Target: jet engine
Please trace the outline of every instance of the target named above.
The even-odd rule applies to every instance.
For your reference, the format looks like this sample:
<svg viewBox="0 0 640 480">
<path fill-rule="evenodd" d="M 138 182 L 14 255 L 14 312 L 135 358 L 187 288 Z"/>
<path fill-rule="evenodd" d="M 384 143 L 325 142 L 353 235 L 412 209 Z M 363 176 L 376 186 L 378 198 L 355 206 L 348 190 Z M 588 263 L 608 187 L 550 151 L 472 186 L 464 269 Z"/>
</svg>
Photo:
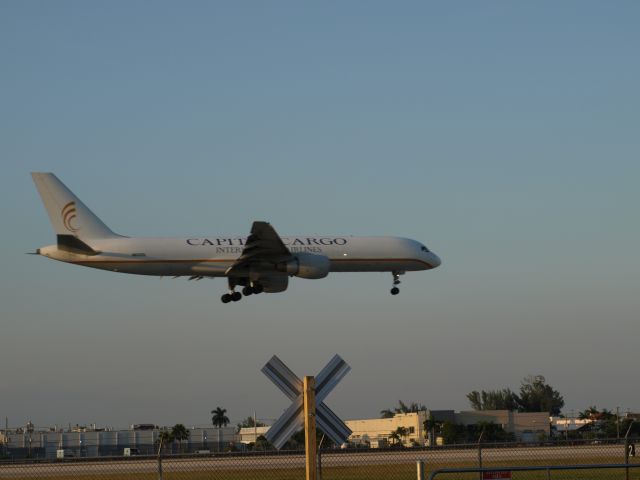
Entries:
<svg viewBox="0 0 640 480">
<path fill-rule="evenodd" d="M 327 256 L 302 252 L 293 255 L 293 258 L 285 262 L 280 263 L 276 265 L 276 270 L 287 274 L 291 276 L 295 276 L 308 279 L 318 279 L 326 277 L 329 273 L 331 262 Z"/>
</svg>

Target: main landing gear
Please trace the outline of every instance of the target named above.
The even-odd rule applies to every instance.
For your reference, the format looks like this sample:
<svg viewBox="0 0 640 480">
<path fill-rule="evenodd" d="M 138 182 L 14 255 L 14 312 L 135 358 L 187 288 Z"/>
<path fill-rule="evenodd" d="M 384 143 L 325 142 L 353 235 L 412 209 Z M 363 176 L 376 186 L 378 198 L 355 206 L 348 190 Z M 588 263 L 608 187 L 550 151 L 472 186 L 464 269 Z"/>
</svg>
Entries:
<svg viewBox="0 0 640 480">
<path fill-rule="evenodd" d="M 236 286 L 236 282 L 229 279 L 229 292 L 221 296 L 221 300 L 223 303 L 236 302 L 240 301 L 243 295 L 248 296 L 255 294 L 261 294 L 264 290 L 263 286 L 258 283 L 252 283 L 243 287 L 241 294 L 239 291 L 235 291 Z"/>
<path fill-rule="evenodd" d="M 390 291 L 391 294 L 395 296 L 396 295 L 400 292 L 399 288 L 397 287 L 401 282 L 399 278 L 400 276 L 406 272 L 398 271 L 394 271 L 392 272 L 393 278 L 393 287 Z"/>
<path fill-rule="evenodd" d="M 228 303 L 232 301 L 235 302 L 241 300 L 242 296 L 243 295 L 239 292 L 235 291 L 232 291 L 223 295 L 222 294 L 221 301 L 224 303 Z"/>
<path fill-rule="evenodd" d="M 242 294 L 245 296 L 249 296 L 253 294 L 259 294 L 263 292 L 263 288 L 262 286 L 258 284 L 254 284 L 254 285 L 245 286 L 242 290 Z"/>
</svg>

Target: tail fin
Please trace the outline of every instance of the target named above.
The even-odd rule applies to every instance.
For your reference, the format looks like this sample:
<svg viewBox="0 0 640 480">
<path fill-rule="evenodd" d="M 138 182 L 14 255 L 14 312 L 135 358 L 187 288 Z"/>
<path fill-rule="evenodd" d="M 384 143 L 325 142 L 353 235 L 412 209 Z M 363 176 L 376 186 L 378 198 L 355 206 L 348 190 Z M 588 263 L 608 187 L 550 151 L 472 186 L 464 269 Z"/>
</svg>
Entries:
<svg viewBox="0 0 640 480">
<path fill-rule="evenodd" d="M 57 235 L 67 237 L 72 236 L 87 240 L 114 237 L 118 236 L 113 232 L 88 208 L 52 173 L 31 173 L 33 179 L 49 216 L 54 229 Z"/>
</svg>

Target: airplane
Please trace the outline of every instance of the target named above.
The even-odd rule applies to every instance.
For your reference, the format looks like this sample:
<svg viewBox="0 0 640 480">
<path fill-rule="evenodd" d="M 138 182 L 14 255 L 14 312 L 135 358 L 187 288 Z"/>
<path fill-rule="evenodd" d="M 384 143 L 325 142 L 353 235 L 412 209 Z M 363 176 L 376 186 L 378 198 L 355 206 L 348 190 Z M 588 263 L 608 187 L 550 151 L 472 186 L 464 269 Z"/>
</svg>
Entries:
<svg viewBox="0 0 640 480">
<path fill-rule="evenodd" d="M 183 238 L 143 237 L 129 237 L 116 234 L 110 229 L 52 173 L 33 173 L 32 177 L 49 217 L 57 237 L 57 243 L 37 249 L 36 254 L 67 263 L 122 273 L 157 276 L 186 277 L 190 280 L 219 277 L 227 277 L 229 291 L 221 296 L 222 303 L 237 302 L 244 296 L 286 291 L 290 277 L 309 279 L 321 279 L 333 272 L 390 272 L 393 278 L 392 296 L 399 293 L 400 276 L 406 272 L 434 269 L 441 264 L 440 258 L 423 244 L 414 240 L 399 237 L 315 236 L 280 236 L 268 222 L 254 221 L 249 235 L 197 236 Z M 235 288 L 242 287 L 241 293 Z"/>
</svg>

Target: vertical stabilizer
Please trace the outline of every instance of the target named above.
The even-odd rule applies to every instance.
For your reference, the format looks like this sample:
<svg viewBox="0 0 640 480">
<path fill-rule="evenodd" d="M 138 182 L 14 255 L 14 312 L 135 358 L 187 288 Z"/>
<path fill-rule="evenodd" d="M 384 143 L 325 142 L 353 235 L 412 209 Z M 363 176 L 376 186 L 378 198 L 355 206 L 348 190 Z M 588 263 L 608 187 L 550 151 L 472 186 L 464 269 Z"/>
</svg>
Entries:
<svg viewBox="0 0 640 480">
<path fill-rule="evenodd" d="M 88 240 L 113 237 L 118 236 L 113 232 L 87 207 L 52 173 L 35 173 L 31 174 L 48 214 L 56 234 L 67 236 L 73 235 L 78 238 Z"/>
</svg>

